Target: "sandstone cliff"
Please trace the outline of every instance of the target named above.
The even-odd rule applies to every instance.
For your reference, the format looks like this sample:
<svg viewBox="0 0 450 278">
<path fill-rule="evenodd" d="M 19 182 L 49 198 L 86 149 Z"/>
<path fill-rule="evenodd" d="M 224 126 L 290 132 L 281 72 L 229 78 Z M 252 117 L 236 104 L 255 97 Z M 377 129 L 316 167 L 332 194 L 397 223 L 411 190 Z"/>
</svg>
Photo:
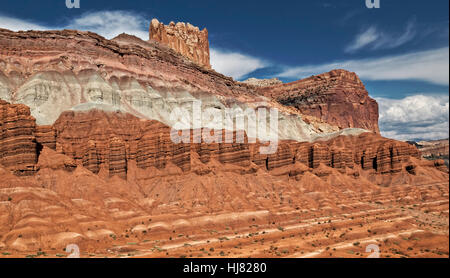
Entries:
<svg viewBox="0 0 450 278">
<path fill-rule="evenodd" d="M 143 121 L 129 114 L 115 113 L 93 110 L 86 112 L 64 112 L 53 126 L 36 126 L 34 120 L 29 114 L 29 109 L 22 105 L 12 105 L 2 101 L 2 141 L 2 157 L 1 164 L 12 169 L 17 174 L 34 173 L 40 151 L 45 146 L 69 157 L 97 175 L 102 168 L 111 176 L 116 175 L 126 180 L 130 161 L 134 161 L 139 168 L 146 169 L 152 166 L 162 170 L 170 163 L 178 167 L 183 171 L 192 171 L 193 151 L 202 163 L 207 163 L 214 159 L 222 163 L 247 167 L 252 164 L 269 171 L 288 165 L 292 165 L 298 162 L 312 169 L 318 168 L 322 164 L 328 167 L 337 169 L 343 173 L 347 173 L 349 169 L 371 170 L 379 174 L 386 174 L 404 171 L 412 172 L 408 165 L 411 157 L 420 158 L 419 150 L 405 142 L 400 142 L 369 133 L 364 133 L 358 136 L 339 136 L 329 140 L 320 140 L 314 143 L 302 143 L 291 141 L 279 141 L 277 152 L 271 155 L 264 155 L 259 153 L 260 144 L 241 143 L 210 143 L 174 144 L 170 137 L 170 127 L 155 121 Z M 430 165 L 445 171 L 442 163 Z M 191 142 L 196 133 L 191 130 Z M 235 130 L 233 139 L 237 136 Z"/>
<path fill-rule="evenodd" d="M 187 57 L 200 65 L 211 68 L 208 36 L 208 32 L 206 28 L 200 31 L 198 27 L 195 27 L 189 23 L 179 22 L 178 23 L 170 22 L 168 26 L 161 23 L 156 19 L 152 19 L 150 26 L 149 35 L 151 40 L 157 41 L 169 47 Z"/>
<path fill-rule="evenodd" d="M 284 105 L 296 107 L 302 114 L 311 115 L 319 118 L 331 124 L 344 128 L 355 127 L 362 128 L 379 133 L 378 120 L 378 105 L 375 100 L 369 97 L 368 93 L 363 84 L 356 74 L 343 70 L 333 70 L 333 71 L 286 84 L 260 88 L 258 92 L 264 95 L 272 98 Z"/>
<path fill-rule="evenodd" d="M 301 141 L 312 141 L 318 138 L 337 131 L 340 127 L 335 125 L 336 121 L 348 122 L 350 118 L 343 114 L 342 118 L 327 117 L 324 113 L 321 118 L 301 113 L 298 108 L 283 105 L 275 100 L 268 99 L 258 94 L 256 87 L 235 81 L 212 70 L 200 66 L 178 53 L 155 41 L 146 42 L 135 37 L 123 34 L 112 40 L 107 40 L 93 33 L 68 30 L 39 32 L 35 31 L 23 32 L 13 32 L 0 29 L 0 98 L 10 102 L 26 104 L 39 125 L 52 125 L 64 111 L 71 110 L 83 111 L 93 108 L 130 113 L 140 118 L 157 120 L 171 127 L 174 123 L 169 114 L 177 107 L 189 109 L 186 103 L 200 100 L 203 109 L 214 108 L 221 114 L 226 108 L 253 109 L 261 105 L 279 110 L 279 138 Z M 367 107 L 342 102 L 342 106 L 349 115 L 357 114 L 370 115 L 371 111 L 359 111 Z M 343 125 L 366 128 L 362 121 L 352 125 Z M 209 127 L 214 123 L 204 120 L 201 127 Z M 317 92 L 317 98 L 324 98 L 321 93 Z"/>
<path fill-rule="evenodd" d="M 36 126 L 34 118 L 30 115 L 30 111 L 28 107 L 20 104 L 16 105 L 12 105 L 0 99 L 0 165 L 12 170 L 16 175 L 29 175 L 34 173 L 36 169 L 36 164 L 38 160 L 39 150 L 34 134 Z"/>
<path fill-rule="evenodd" d="M 193 152 L 203 164 L 215 160 L 225 164 L 232 164 L 244 167 L 251 165 L 256 165 L 261 169 L 269 171 L 289 165 L 300 163 L 311 169 L 315 169 L 322 165 L 329 167 L 350 175 L 354 174 L 353 168 L 372 172 L 377 175 L 392 174 L 402 172 L 409 173 L 412 158 L 420 159 L 419 150 L 407 143 L 385 138 L 373 133 L 365 133 L 355 136 L 339 136 L 329 140 L 319 140 L 313 143 L 301 143 L 293 141 L 279 141 L 276 153 L 269 155 L 260 154 L 260 143 L 253 144 L 247 143 L 209 143 L 176 144 L 171 141 L 170 134 L 170 128 L 156 121 L 142 121 L 130 115 L 124 115 L 99 111 L 63 113 L 53 127 L 57 133 L 56 144 L 58 151 L 81 162 L 94 173 L 98 173 L 101 168 L 109 169 L 110 176 L 117 174 L 126 180 L 128 163 L 134 160 L 139 168 L 146 169 L 152 167 L 163 170 L 169 163 L 178 167 L 183 171 L 197 170 L 193 165 Z M 191 131 L 191 138 L 195 132 Z"/>
</svg>

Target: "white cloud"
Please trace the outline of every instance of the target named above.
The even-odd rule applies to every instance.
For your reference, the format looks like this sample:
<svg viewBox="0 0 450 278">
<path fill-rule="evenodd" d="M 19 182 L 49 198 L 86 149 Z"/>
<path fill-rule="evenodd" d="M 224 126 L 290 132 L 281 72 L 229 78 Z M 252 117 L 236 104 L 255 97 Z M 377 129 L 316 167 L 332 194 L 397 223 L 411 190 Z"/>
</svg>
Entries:
<svg viewBox="0 0 450 278">
<path fill-rule="evenodd" d="M 363 48 L 374 50 L 381 49 L 389 49 L 398 47 L 412 40 L 416 35 L 415 26 L 413 22 L 408 23 L 405 31 L 401 34 L 389 34 L 378 30 L 378 28 L 374 26 L 370 27 L 366 30 L 357 35 L 353 42 L 348 45 L 345 50 L 347 52 L 354 52 Z"/>
<path fill-rule="evenodd" d="M 0 15 L 0 28 L 8 29 L 13 31 L 32 30 L 47 30 L 50 28 L 45 27 L 45 26 L 34 23 L 30 21 L 23 20 L 4 16 Z"/>
<path fill-rule="evenodd" d="M 426 139 L 440 139 L 449 137 L 449 96 L 442 96 L 418 94 L 398 100 L 385 98 L 376 98 L 379 105 L 379 116 L 380 129 L 383 136 L 401 140 Z"/>
<path fill-rule="evenodd" d="M 137 36 L 143 40 L 149 40 L 148 26 L 150 21 L 143 16 L 133 13 L 125 11 L 99 11 L 101 12 L 96 12 L 84 14 L 82 16 L 71 21 L 69 25 L 63 28 L 91 31 L 101 35 L 109 39 L 113 38 L 122 33 L 125 33 Z"/>
<path fill-rule="evenodd" d="M 212 68 L 221 73 L 225 75 L 233 77 L 235 79 L 239 79 L 247 74 L 252 72 L 258 69 L 263 68 L 268 66 L 266 62 L 261 59 L 250 56 L 236 52 L 229 52 L 211 48 L 210 53 L 210 57 Z"/>
<path fill-rule="evenodd" d="M 441 85 L 449 85 L 449 48 L 445 47 L 437 49 L 400 55 L 356 60 L 351 60 L 326 64 L 286 68 L 279 76 L 281 77 L 298 79 L 340 68 L 356 72 L 362 78 L 368 80 L 419 80 Z"/>
<path fill-rule="evenodd" d="M 372 43 L 378 39 L 379 35 L 375 27 L 370 27 L 364 32 L 363 32 L 357 36 L 353 42 L 346 48 L 346 52 L 353 52 L 366 46 Z"/>
</svg>

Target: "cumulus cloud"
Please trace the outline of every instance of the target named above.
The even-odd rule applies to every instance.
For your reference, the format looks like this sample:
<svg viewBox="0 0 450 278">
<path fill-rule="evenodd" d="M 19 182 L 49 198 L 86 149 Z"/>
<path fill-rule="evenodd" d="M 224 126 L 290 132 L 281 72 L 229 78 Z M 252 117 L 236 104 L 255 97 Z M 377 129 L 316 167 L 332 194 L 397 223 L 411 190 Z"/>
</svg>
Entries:
<svg viewBox="0 0 450 278">
<path fill-rule="evenodd" d="M 444 96 L 417 94 L 418 95 L 409 96 L 403 99 L 397 100 L 385 98 L 376 98 L 379 105 L 379 116 L 380 130 L 383 136 L 400 140 L 411 140 L 426 139 L 424 140 L 449 138 L 449 99 L 448 95 Z"/>
<path fill-rule="evenodd" d="M 345 51 L 350 53 L 362 49 L 362 48 L 374 50 L 381 49 L 389 49 L 398 47 L 412 40 L 416 35 L 415 26 L 413 22 L 407 24 L 405 31 L 401 34 L 391 34 L 380 31 L 376 26 L 371 26 L 357 35 L 353 41 L 345 49 Z"/>
<path fill-rule="evenodd" d="M 221 50 L 215 49 L 211 49 L 210 52 L 211 66 L 217 71 L 221 73 L 232 77 L 235 79 L 239 79 L 252 72 L 258 69 L 267 67 L 269 65 L 261 59 L 257 58 L 237 52 L 229 52 Z"/>
<path fill-rule="evenodd" d="M 109 39 L 113 38 L 121 33 L 125 33 L 137 36 L 143 40 L 148 40 L 149 36 L 148 31 L 149 21 L 143 16 L 135 13 L 124 11 L 101 11 L 99 12 L 86 13 L 79 17 L 72 20 L 69 25 L 63 28 L 91 31 L 101 35 Z"/>
<path fill-rule="evenodd" d="M 293 67 L 287 68 L 279 74 L 280 77 L 300 79 L 312 75 L 318 74 L 339 68 L 345 69 L 356 72 L 362 78 L 368 80 L 419 80 L 441 85 L 449 85 L 449 47 L 442 48 L 399 55 L 365 59 L 341 61 L 327 64 Z"/>
</svg>

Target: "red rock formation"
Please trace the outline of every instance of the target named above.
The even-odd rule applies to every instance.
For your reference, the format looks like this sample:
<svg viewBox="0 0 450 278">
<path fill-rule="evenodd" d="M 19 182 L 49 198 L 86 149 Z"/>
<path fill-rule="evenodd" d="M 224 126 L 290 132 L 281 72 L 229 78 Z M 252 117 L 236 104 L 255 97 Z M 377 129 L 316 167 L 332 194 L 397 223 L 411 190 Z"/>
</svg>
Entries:
<svg viewBox="0 0 450 278">
<path fill-rule="evenodd" d="M 326 141 L 319 141 L 315 143 L 300 143 L 295 154 L 295 161 L 302 163 L 311 168 L 318 168 L 320 164 L 335 168 L 342 172 L 347 168 L 352 168 L 358 166 L 365 170 L 375 170 L 375 172 L 382 174 L 400 172 L 404 163 L 409 161 L 410 157 L 418 158 L 420 156 L 418 150 L 407 143 L 381 137 L 381 136 L 369 133 L 364 133 L 358 136 L 342 136 Z"/>
<path fill-rule="evenodd" d="M 36 126 L 35 132 L 36 140 L 36 141 L 42 145 L 54 150 L 56 149 L 56 133 L 52 126 Z"/>
<path fill-rule="evenodd" d="M 109 165 L 109 175 L 112 176 L 116 175 L 126 180 L 127 174 L 127 167 L 126 148 L 125 144 L 120 138 L 112 137 L 109 143 L 109 155 L 108 159 Z"/>
<path fill-rule="evenodd" d="M 296 107 L 302 114 L 314 116 L 323 120 L 328 123 L 339 126 L 341 128 L 361 128 L 373 131 L 379 133 L 378 120 L 378 106 L 375 100 L 369 97 L 364 85 L 355 73 L 350 72 L 343 70 L 333 70 L 333 71 L 290 83 L 261 88 L 257 91 L 264 95 L 272 98 L 284 105 Z"/>
<path fill-rule="evenodd" d="M 410 157 L 418 158 L 420 156 L 417 149 L 407 143 L 381 137 L 381 136 L 368 133 L 364 133 L 358 136 L 343 136 L 333 139 L 326 143 L 326 144 L 330 143 L 331 146 L 343 149 L 352 150 L 353 164 L 361 166 L 362 169 L 369 170 L 374 170 L 379 173 L 398 172 L 402 169 L 402 164 L 408 161 Z M 348 165 L 348 158 L 350 153 L 343 152 L 347 167 Z"/>
<path fill-rule="evenodd" d="M 143 134 L 142 133 L 140 138 L 134 142 L 130 142 L 130 145 L 137 144 L 137 150 L 136 161 L 139 168 L 145 169 L 151 167 L 155 167 L 159 169 L 163 169 L 170 163 L 172 163 L 179 167 L 184 171 L 190 170 L 190 150 L 189 145 L 182 144 L 174 144 L 170 138 L 170 128 L 159 123 L 155 123 L 153 130 Z"/>
<path fill-rule="evenodd" d="M 17 89 L 26 78 L 43 71 L 58 72 L 71 71 L 76 75 L 84 73 L 96 72 L 106 80 L 117 80 L 123 82 L 134 77 L 140 84 L 148 85 L 155 89 L 178 92 L 184 90 L 196 92 L 203 92 L 216 95 L 231 96 L 235 98 L 254 100 L 256 94 L 248 89 L 247 85 L 235 82 L 231 78 L 193 63 L 187 63 L 183 56 L 152 40 L 145 42 L 136 37 L 128 35 L 121 35 L 112 40 L 108 40 L 94 33 L 70 30 L 56 31 L 38 31 L 16 32 L 0 29 L 0 65 L 5 65 L 6 69 L 0 68 L 0 74 L 7 78 L 17 80 L 19 84 L 13 83 L 11 89 Z M 46 63 L 42 62 L 41 58 L 45 58 Z"/>
<path fill-rule="evenodd" d="M 42 150 L 39 155 L 39 159 L 37 164 L 38 170 L 50 169 L 56 171 L 60 170 L 64 170 L 68 172 L 73 172 L 77 167 L 77 166 L 74 160 L 64 155 L 57 153 L 53 150 L 45 146 L 44 146 Z"/>
<path fill-rule="evenodd" d="M 82 163 L 84 167 L 93 173 L 97 174 L 100 170 L 100 166 L 101 162 L 100 163 L 98 152 L 97 154 L 97 149 L 96 144 L 94 140 L 89 140 L 86 149 L 85 147 L 85 152 L 83 158 Z"/>
<path fill-rule="evenodd" d="M 201 163 L 207 163 L 214 159 L 225 164 L 232 164 L 246 167 L 253 163 L 266 170 L 272 170 L 297 163 L 301 163 L 314 170 L 321 165 L 336 169 L 343 173 L 356 167 L 381 174 L 396 173 L 404 170 L 404 164 L 408 162 L 410 157 L 419 158 L 419 150 L 407 143 L 384 138 L 379 135 L 370 133 L 364 133 L 358 136 L 342 136 L 326 141 L 318 141 L 314 143 L 300 143 L 292 141 L 280 141 L 276 153 L 268 155 L 259 153 L 260 143 L 253 144 L 243 143 L 229 143 L 225 141 L 226 132 L 222 131 L 222 143 L 209 143 L 176 144 L 172 142 L 170 135 L 170 128 L 156 121 L 142 121 L 134 116 L 93 110 L 89 112 L 67 112 L 63 114 L 53 127 L 57 133 L 57 143 L 60 147 L 61 152 L 77 160 L 82 159 L 84 166 L 96 174 L 103 164 L 109 168 L 110 175 L 117 174 L 125 179 L 127 170 L 127 161 L 135 160 L 139 168 L 146 169 L 152 166 L 163 170 L 170 162 L 185 171 L 191 170 L 192 152 L 197 153 Z M 202 130 L 198 132 L 190 131 L 191 143 L 195 134 L 199 135 L 210 130 Z M 235 142 L 237 132 L 233 132 L 233 142 Z M 249 141 L 245 135 L 245 142 Z"/>
<path fill-rule="evenodd" d="M 179 53 L 200 65 L 201 65 L 211 69 L 210 60 L 208 34 L 206 27 L 201 31 L 189 23 L 177 22 L 179 23 L 170 22 L 168 26 L 161 23 L 156 19 L 152 19 L 150 26 L 150 39 L 161 43 L 168 46 Z"/>
<path fill-rule="evenodd" d="M 38 156 L 40 149 L 37 144 L 34 134 L 36 125 L 35 120 L 30 114 L 30 110 L 27 106 L 19 104 L 16 105 L 10 104 L 0 99 L 0 164 L 11 170 L 18 175 L 29 175 L 34 173 L 36 169 L 35 165 L 38 159 Z"/>
<path fill-rule="evenodd" d="M 138 167 L 144 169 L 151 167 L 163 169 L 171 163 L 177 166 L 183 171 L 190 171 L 192 162 L 192 152 L 196 152 L 201 162 L 207 163 L 214 159 L 224 164 L 232 164 L 247 168 L 252 163 L 269 171 L 300 162 L 309 168 L 316 169 L 323 165 L 345 173 L 347 168 L 361 167 L 361 169 L 381 174 L 397 173 L 406 170 L 410 173 L 414 172 L 413 168 L 405 168 L 411 157 L 420 158 L 419 150 L 407 143 L 384 138 L 377 134 L 365 133 L 358 136 L 342 136 L 326 141 L 318 141 L 314 143 L 300 143 L 289 141 L 280 141 L 276 153 L 268 155 L 258 153 L 261 144 L 231 143 L 225 141 L 226 132 L 222 130 L 222 141 L 218 143 L 174 144 L 171 139 L 170 128 L 156 121 L 143 121 L 133 115 L 92 110 L 88 112 L 65 112 L 52 127 L 46 126 L 36 128 L 34 118 L 30 116 L 29 109 L 23 105 L 11 105 L 2 101 L 1 112 L 1 142 L 2 151 L 1 164 L 11 169 L 17 174 L 29 174 L 35 171 L 39 153 L 43 145 L 53 148 L 79 162 L 93 173 L 98 173 L 103 168 L 108 170 L 110 176 L 117 175 L 126 180 L 130 161 L 135 161 Z M 210 130 L 201 130 L 201 132 L 191 132 L 191 143 L 195 134 L 199 134 Z M 430 165 L 442 170 L 443 163 Z M 232 132 L 233 142 L 236 142 L 237 132 Z"/>
</svg>

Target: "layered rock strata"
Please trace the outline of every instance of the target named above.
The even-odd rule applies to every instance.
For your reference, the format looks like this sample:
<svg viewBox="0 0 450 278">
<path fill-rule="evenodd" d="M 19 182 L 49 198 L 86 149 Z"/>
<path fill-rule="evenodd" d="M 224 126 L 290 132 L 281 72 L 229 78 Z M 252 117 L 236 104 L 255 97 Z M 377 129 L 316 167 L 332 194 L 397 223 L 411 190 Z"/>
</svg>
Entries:
<svg viewBox="0 0 450 278">
<path fill-rule="evenodd" d="M 289 141 L 280 141 L 276 152 L 272 154 L 260 154 L 261 143 L 249 144 L 248 139 L 244 133 L 244 143 L 237 143 L 237 132 L 230 133 L 233 137 L 232 144 L 225 140 L 226 131 L 222 130 L 220 142 L 211 143 L 195 143 L 194 137 L 211 131 L 206 129 L 191 131 L 189 141 L 194 143 L 174 143 L 171 138 L 171 128 L 155 121 L 142 121 L 130 115 L 124 115 L 99 111 L 88 112 L 68 112 L 63 114 L 53 127 L 58 134 L 56 144 L 61 152 L 77 160 L 82 160 L 84 165 L 94 173 L 98 173 L 101 167 L 108 167 L 111 175 L 117 174 L 126 179 L 127 161 L 134 160 L 139 168 L 144 169 L 152 167 L 163 169 L 170 163 L 175 165 L 183 171 L 190 171 L 192 164 L 192 154 L 196 153 L 201 163 L 208 163 L 213 159 L 225 164 L 231 164 L 247 167 L 253 163 L 262 169 L 272 170 L 297 163 L 301 163 L 312 169 L 317 169 L 321 164 L 344 173 L 349 169 L 358 168 L 380 174 L 398 173 L 404 170 L 411 157 L 420 158 L 419 151 L 413 146 L 406 143 L 385 138 L 373 133 L 366 133 L 356 136 L 340 136 L 324 141 L 319 140 L 313 143 Z"/>
<path fill-rule="evenodd" d="M 378 120 L 378 105 L 374 99 L 370 98 L 364 85 L 355 73 L 342 70 L 333 70 L 333 71 L 293 82 L 274 86 L 260 88 L 258 92 L 275 100 L 284 105 L 297 108 L 301 114 L 311 115 L 321 119 L 330 124 L 339 126 L 341 128 L 361 128 L 373 131 L 379 133 Z"/>
<path fill-rule="evenodd" d="M 178 108 L 189 109 L 187 104 L 197 101 L 201 102 L 203 110 L 211 108 L 222 114 L 226 108 L 253 109 L 262 105 L 270 109 L 276 109 L 279 113 L 279 138 L 300 141 L 312 141 L 321 136 L 338 131 L 339 127 L 333 124 L 337 121 L 348 121 L 348 117 L 340 120 L 324 116 L 320 118 L 300 113 L 298 109 L 292 106 L 285 106 L 274 100 L 259 95 L 256 87 L 239 82 L 190 61 L 182 55 L 153 40 L 147 42 L 124 33 L 111 41 L 92 33 L 68 30 L 37 32 L 39 31 L 16 32 L 0 29 L 0 98 L 10 102 L 25 104 L 31 108 L 31 113 L 36 119 L 38 125 L 52 125 L 65 110 L 84 111 L 95 108 L 107 111 L 120 111 L 132 114 L 140 118 L 157 120 L 169 126 L 176 124 L 170 119 L 170 112 Z M 360 106 L 346 105 L 345 109 L 349 115 L 356 115 Z M 212 123 L 205 119 L 200 127 L 211 127 Z M 367 127 L 358 121 L 354 124 L 341 126 Z"/>
<path fill-rule="evenodd" d="M 17 174 L 31 173 L 35 171 L 39 153 L 43 146 L 48 147 L 68 156 L 92 172 L 98 174 L 103 167 L 112 176 L 116 175 L 126 180 L 129 161 L 135 161 L 138 167 L 144 169 L 151 167 L 163 169 L 170 163 L 178 167 L 183 171 L 191 171 L 192 153 L 196 153 L 202 163 L 207 163 L 214 159 L 222 163 L 247 167 L 253 163 L 263 169 L 272 170 L 299 162 L 312 169 L 318 168 L 321 164 L 338 170 L 344 173 L 348 169 L 359 167 L 363 170 L 372 170 L 380 174 L 396 173 L 404 170 L 405 164 L 409 162 L 411 157 L 420 158 L 418 149 L 407 143 L 384 138 L 376 134 L 364 133 L 358 136 L 339 136 L 326 141 L 317 141 L 313 143 L 301 143 L 293 141 L 280 141 L 274 154 L 260 154 L 261 143 L 249 144 L 248 139 L 244 133 L 244 143 L 237 143 L 238 132 L 227 133 L 224 129 L 220 134 L 221 139 L 212 144 L 194 140 L 194 137 L 212 131 L 205 129 L 190 132 L 189 143 L 174 143 L 171 137 L 171 128 L 156 121 L 143 121 L 129 114 L 114 113 L 97 110 L 86 112 L 64 112 L 53 126 L 41 126 L 36 128 L 34 120 L 29 114 L 29 109 L 22 105 L 12 105 L 2 101 L 1 139 L 2 153 L 1 164 L 12 169 Z M 443 162 L 431 165 L 444 171 Z M 225 140 L 228 133 L 234 139 L 230 141 Z"/>
<path fill-rule="evenodd" d="M 0 164 L 9 169 L 18 175 L 29 175 L 35 173 L 39 152 L 41 148 L 36 141 L 34 133 L 36 128 L 35 120 L 30 114 L 30 109 L 26 106 L 21 104 L 13 105 L 1 100 L 0 101 Z"/>
</svg>

